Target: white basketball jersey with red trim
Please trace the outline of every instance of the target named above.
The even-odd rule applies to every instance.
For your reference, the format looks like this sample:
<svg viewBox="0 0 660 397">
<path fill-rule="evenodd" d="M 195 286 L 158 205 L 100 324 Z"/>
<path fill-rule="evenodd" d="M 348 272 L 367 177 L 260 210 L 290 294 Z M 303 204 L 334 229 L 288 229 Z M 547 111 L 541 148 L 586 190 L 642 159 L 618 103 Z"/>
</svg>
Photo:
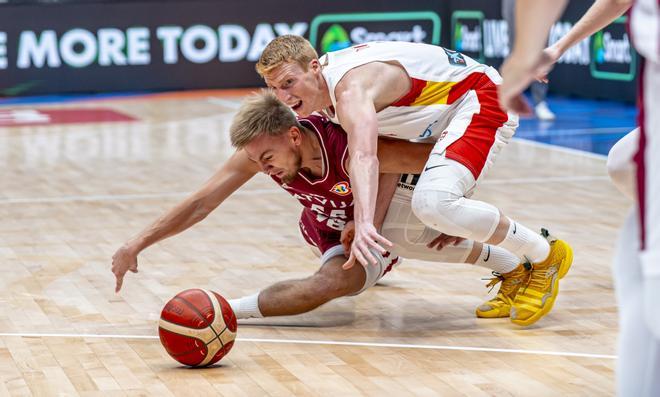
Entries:
<svg viewBox="0 0 660 397">
<path fill-rule="evenodd" d="M 347 72 L 356 67 L 373 62 L 395 62 L 403 67 L 411 79 L 412 85 L 411 90 L 401 99 L 377 113 L 379 134 L 402 139 L 428 138 L 439 134 L 452 116 L 452 107 L 485 75 L 497 85 L 502 81 L 495 69 L 479 63 L 465 55 L 437 46 L 420 43 L 396 42 L 370 42 L 323 55 L 320 59 L 323 75 L 327 83 L 332 102 L 336 109 L 335 88 Z M 327 116 L 335 123 L 340 124 L 340 120 L 330 111 L 326 111 Z"/>
</svg>

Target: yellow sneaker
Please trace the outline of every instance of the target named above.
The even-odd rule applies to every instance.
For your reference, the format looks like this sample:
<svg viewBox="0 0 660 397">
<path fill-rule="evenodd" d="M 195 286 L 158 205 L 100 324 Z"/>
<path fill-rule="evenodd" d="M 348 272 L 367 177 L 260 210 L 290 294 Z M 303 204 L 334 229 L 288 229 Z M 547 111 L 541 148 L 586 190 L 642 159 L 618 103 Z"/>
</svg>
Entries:
<svg viewBox="0 0 660 397">
<path fill-rule="evenodd" d="M 534 323 L 551 311 L 559 290 L 559 279 L 563 278 L 569 270 L 573 260 L 572 248 L 565 242 L 550 236 L 547 230 L 542 229 L 541 234 L 550 242 L 550 252 L 547 259 L 539 263 L 532 264 L 531 274 L 528 283 L 519 290 L 513 302 L 510 313 L 511 321 L 517 325 L 528 326 Z"/>
<path fill-rule="evenodd" d="M 482 318 L 496 318 L 509 317 L 511 306 L 516 295 L 519 289 L 522 285 L 526 284 L 530 275 L 530 271 L 531 265 L 527 264 L 521 264 L 511 272 L 503 274 L 493 272 L 493 277 L 487 286 L 492 288 L 500 282 L 502 283 L 496 296 L 492 299 L 478 306 L 476 310 L 476 316 Z"/>
</svg>

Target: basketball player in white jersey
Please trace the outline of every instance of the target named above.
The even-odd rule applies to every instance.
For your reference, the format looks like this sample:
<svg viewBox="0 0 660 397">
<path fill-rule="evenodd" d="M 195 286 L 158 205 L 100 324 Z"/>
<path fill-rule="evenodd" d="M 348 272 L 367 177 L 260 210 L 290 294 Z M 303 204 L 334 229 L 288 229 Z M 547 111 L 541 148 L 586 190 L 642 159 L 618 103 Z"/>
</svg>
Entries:
<svg viewBox="0 0 660 397">
<path fill-rule="evenodd" d="M 497 86 L 501 80 L 496 70 L 459 53 L 432 45 L 396 42 L 376 42 L 363 44 L 327 54 L 319 59 L 309 42 L 300 36 L 289 35 L 276 38 L 264 49 L 256 68 L 279 97 L 302 117 L 319 110 L 347 130 L 352 161 L 350 175 L 356 198 L 355 235 L 350 258 L 345 267 L 350 268 L 356 259 L 366 266 L 374 261 L 371 252 L 385 250 L 380 244 L 390 245 L 375 229 L 373 220 L 376 197 L 378 160 L 375 155 L 377 135 L 409 140 L 427 140 L 436 142 L 413 194 L 412 207 L 415 214 L 425 225 L 447 234 L 500 246 L 516 255 L 532 269 L 528 285 L 500 300 L 494 300 L 477 310 L 477 315 L 487 317 L 510 312 L 512 322 L 521 325 L 533 324 L 550 311 L 557 295 L 559 279 L 565 275 L 572 263 L 572 251 L 566 242 L 538 234 L 505 216 L 493 205 L 469 198 L 486 171 L 491 167 L 498 153 L 514 134 L 518 117 L 502 112 L 497 97 Z"/>
<path fill-rule="evenodd" d="M 159 241 L 182 232 L 202 220 L 242 185 L 260 171 L 266 173 L 280 186 L 299 200 L 304 207 L 299 225 L 305 240 L 321 258 L 321 268 L 313 275 L 303 279 L 281 281 L 255 294 L 229 301 L 238 318 L 301 314 L 311 310 L 337 297 L 358 294 L 370 287 L 400 262 L 397 255 L 428 261 L 475 264 L 490 269 L 497 274 L 518 272 L 504 282 L 506 291 L 525 281 L 528 274 L 516 256 L 499 247 L 467 240 L 444 244 L 451 239 L 423 225 L 412 213 L 410 203 L 416 175 L 403 175 L 391 201 L 378 208 L 378 220 L 385 235 L 393 241 L 396 254 L 377 255 L 378 265 L 368 267 L 356 266 L 348 270 L 341 269 L 346 257 L 340 240 L 345 224 L 353 219 L 353 198 L 346 169 L 351 162 L 347 154 L 347 135 L 340 127 L 317 115 L 297 120 L 293 113 L 271 93 L 266 92 L 254 96 L 245 101 L 230 128 L 231 140 L 237 151 L 204 186 L 121 247 L 113 257 L 112 270 L 116 277 L 116 291 L 120 291 L 126 271 L 137 272 L 137 258 L 140 252 Z M 381 172 L 420 172 L 432 145 L 380 139 L 378 150 Z"/>
<path fill-rule="evenodd" d="M 642 66 L 638 81 L 639 128 L 622 138 L 611 150 L 608 156 L 608 171 L 614 183 L 626 196 L 636 199 L 637 203 L 627 217 L 621 230 L 614 260 L 614 279 L 619 306 L 620 330 L 617 371 L 617 394 L 621 396 L 660 396 L 660 298 L 660 116 L 657 112 L 660 108 L 660 2 L 656 0 L 596 0 L 587 12 L 562 39 L 545 50 L 536 60 L 534 72 L 537 78 L 544 79 L 552 66 L 568 48 L 606 26 L 630 8 L 628 16 L 631 36 L 635 46 L 642 58 Z M 521 78 L 522 74 L 511 74 L 513 80 Z"/>
</svg>

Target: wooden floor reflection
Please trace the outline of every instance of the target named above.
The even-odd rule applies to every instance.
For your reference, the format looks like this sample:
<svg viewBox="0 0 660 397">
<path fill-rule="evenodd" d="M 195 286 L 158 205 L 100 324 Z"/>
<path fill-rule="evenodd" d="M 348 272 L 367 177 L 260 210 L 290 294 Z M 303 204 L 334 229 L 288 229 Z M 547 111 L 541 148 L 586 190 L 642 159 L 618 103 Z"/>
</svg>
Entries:
<svg viewBox="0 0 660 397">
<path fill-rule="evenodd" d="M 500 396 L 613 395 L 617 317 L 610 267 L 617 230 L 630 205 L 607 180 L 604 158 L 520 141 L 511 143 L 475 195 L 495 204 L 512 217 L 534 228 L 545 227 L 573 244 L 576 262 L 564 281 L 554 311 L 532 328 L 522 329 L 505 320 L 475 319 L 474 310 L 488 295 L 481 277 L 489 276 L 482 268 L 408 261 L 385 278 L 382 283 L 356 298 L 343 298 L 302 316 L 248 321 L 239 324 L 239 341 L 220 366 L 199 370 L 184 369 L 169 358 L 154 335 L 161 306 L 180 290 L 193 287 L 210 288 L 230 298 L 252 293 L 280 279 L 304 277 L 317 269 L 317 260 L 298 236 L 297 221 L 300 209 L 296 201 L 261 174 L 201 224 L 142 253 L 139 274 L 128 274 L 121 294 L 114 294 L 114 278 L 110 271 L 111 256 L 121 243 L 204 182 L 232 151 L 226 133 L 242 93 L 203 92 L 14 107 L 0 111 L 63 109 L 109 109 L 135 120 L 56 124 L 40 123 L 0 128 L 0 165 L 3 169 L 0 196 L 0 259 L 4 275 L 0 280 L 0 378 L 0 395 L 154 395 L 343 396 L 356 395 Z"/>
</svg>

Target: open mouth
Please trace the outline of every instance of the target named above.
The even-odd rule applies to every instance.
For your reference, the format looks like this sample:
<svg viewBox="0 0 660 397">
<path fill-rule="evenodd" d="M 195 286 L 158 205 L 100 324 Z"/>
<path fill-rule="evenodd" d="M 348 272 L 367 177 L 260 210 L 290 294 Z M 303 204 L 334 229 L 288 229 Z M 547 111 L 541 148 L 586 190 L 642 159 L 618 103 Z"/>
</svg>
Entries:
<svg viewBox="0 0 660 397">
<path fill-rule="evenodd" d="M 299 101 L 291 106 L 291 107 L 294 111 L 298 111 L 302 106 L 302 102 L 301 100 Z"/>
</svg>

